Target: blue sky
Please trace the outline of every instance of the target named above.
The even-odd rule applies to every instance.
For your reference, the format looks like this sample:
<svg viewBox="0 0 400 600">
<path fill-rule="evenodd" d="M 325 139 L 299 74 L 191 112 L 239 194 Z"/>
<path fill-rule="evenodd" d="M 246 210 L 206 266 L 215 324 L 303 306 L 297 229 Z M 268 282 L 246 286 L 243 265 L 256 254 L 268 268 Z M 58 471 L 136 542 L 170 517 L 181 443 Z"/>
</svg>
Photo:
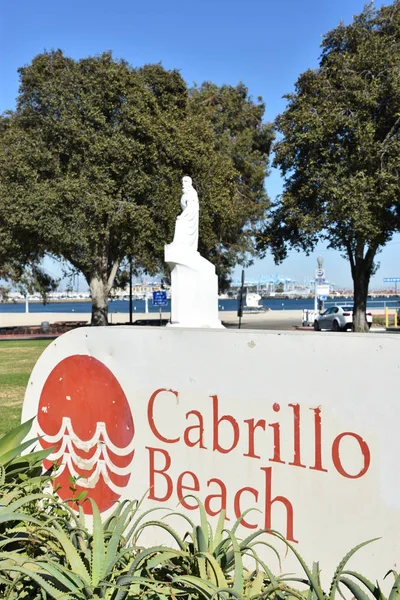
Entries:
<svg viewBox="0 0 400 600">
<path fill-rule="evenodd" d="M 161 61 L 165 68 L 178 68 L 189 85 L 209 80 L 219 84 L 236 84 L 243 80 L 253 98 L 262 96 L 266 104 L 265 120 L 273 120 L 285 107 L 284 94 L 291 92 L 299 74 L 308 68 L 317 66 L 322 35 L 342 20 L 347 23 L 363 9 L 364 0 L 196 0 L 153 0 L 149 2 L 134 0 L 122 0 L 113 3 L 102 0 L 72 0 L 65 2 L 22 0 L 16 3 L 3 3 L 0 20 L 0 112 L 14 108 L 18 87 L 18 67 L 29 64 L 34 56 L 42 51 L 60 48 L 75 59 L 112 49 L 115 58 L 124 58 L 134 66 Z M 309 258 L 294 251 L 280 266 L 275 266 L 271 257 L 259 260 L 246 273 L 249 279 L 278 272 L 301 281 L 314 275 L 317 255 L 323 255 L 327 278 L 340 286 L 351 286 L 350 265 L 335 252 L 321 245 Z M 383 288 L 382 277 L 400 276 L 400 267 L 397 263 L 400 249 L 400 234 L 378 256 L 380 267 L 370 287 Z M 281 180 L 278 172 L 272 172 L 266 184 L 270 196 L 274 198 L 281 190 Z M 48 269 L 57 271 L 49 262 Z M 378 0 L 376 6 L 383 4 Z"/>
</svg>

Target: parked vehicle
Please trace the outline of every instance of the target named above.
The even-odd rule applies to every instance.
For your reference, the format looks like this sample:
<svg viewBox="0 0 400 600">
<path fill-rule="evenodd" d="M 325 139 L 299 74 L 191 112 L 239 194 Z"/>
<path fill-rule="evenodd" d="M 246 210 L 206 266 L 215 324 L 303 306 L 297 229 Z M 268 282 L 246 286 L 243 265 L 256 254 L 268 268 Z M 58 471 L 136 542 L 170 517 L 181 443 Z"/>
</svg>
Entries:
<svg viewBox="0 0 400 600">
<path fill-rule="evenodd" d="M 134 326 L 165 326 L 169 323 L 169 319 L 151 318 L 145 318 L 147 319 L 143 319 L 135 320 L 133 323 Z"/>
<path fill-rule="evenodd" d="M 319 331 L 323 329 L 327 329 L 335 331 L 345 331 L 353 328 L 353 306 L 345 306 L 335 305 L 330 307 L 315 318 L 314 323 L 314 330 Z M 372 313 L 366 313 L 366 318 L 369 328 L 372 324 Z"/>
</svg>

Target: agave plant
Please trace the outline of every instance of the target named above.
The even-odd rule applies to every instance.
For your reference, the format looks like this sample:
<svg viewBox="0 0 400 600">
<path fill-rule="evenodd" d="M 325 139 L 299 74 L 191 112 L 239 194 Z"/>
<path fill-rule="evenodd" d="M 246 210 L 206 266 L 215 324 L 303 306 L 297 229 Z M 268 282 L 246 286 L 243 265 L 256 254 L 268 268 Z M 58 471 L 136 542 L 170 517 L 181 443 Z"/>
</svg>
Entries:
<svg viewBox="0 0 400 600">
<path fill-rule="evenodd" d="M 93 500 L 89 499 L 92 505 L 92 522 L 90 530 L 85 527 L 82 507 L 74 523 L 60 523 L 60 519 L 48 517 L 47 525 L 35 529 L 36 540 L 45 551 L 41 556 L 32 557 L 16 552 L 0 553 L 0 583 L 3 582 L 4 598 L 8 600 L 16 600 L 22 590 L 29 588 L 56 600 L 75 600 L 105 598 L 109 600 L 122 600 L 147 592 L 155 597 L 167 596 L 171 587 L 170 583 L 164 584 L 147 575 L 144 565 L 151 558 L 164 550 L 160 548 L 141 549 L 127 543 L 127 536 L 123 535 L 136 516 L 138 502 L 125 502 L 117 506 L 112 515 L 103 523 L 97 506 Z"/>
<path fill-rule="evenodd" d="M 41 460 L 50 454 L 48 450 L 29 453 L 22 456 L 23 452 L 36 443 L 38 438 L 24 439 L 28 436 L 34 418 L 18 426 L 0 438 L 0 486 L 9 483 L 39 476 L 42 472 Z"/>
<path fill-rule="evenodd" d="M 92 505 L 92 526 L 90 531 L 85 525 L 82 507 L 76 516 L 72 513 L 65 519 L 47 514 L 45 523 L 31 521 L 38 550 L 35 554 L 19 550 L 5 551 L 0 547 L 0 589 L 7 600 L 16 600 L 24 590 L 30 590 L 28 598 L 41 597 L 68 600 L 103 598 L 110 600 L 131 600 L 140 596 L 157 599 L 182 598 L 186 599 L 239 598 L 252 598 L 261 594 L 271 583 L 278 587 L 279 582 L 257 556 L 254 547 L 260 542 L 258 532 L 241 541 L 236 538 L 237 521 L 231 532 L 224 529 L 225 514 L 220 516 L 215 533 L 208 522 L 203 505 L 199 502 L 201 525 L 196 525 L 184 515 L 178 513 L 190 526 L 190 532 L 182 538 L 164 521 L 146 520 L 155 508 L 139 514 L 140 502 L 124 502 L 118 505 L 111 516 L 103 523 L 95 502 L 89 499 Z M 148 527 L 161 527 L 171 535 L 176 547 L 160 546 L 145 548 L 138 545 L 141 532 Z M 252 555 L 257 569 L 250 571 L 244 567 L 242 558 L 244 554 Z M 28 536 L 33 534 L 26 529 L 21 540 L 28 545 Z M 285 595 L 281 586 L 281 598 Z"/>
<path fill-rule="evenodd" d="M 161 520 L 150 519 L 158 508 L 140 512 L 141 502 L 125 501 L 118 504 L 112 514 L 103 523 L 95 501 L 82 497 L 73 510 L 68 503 L 45 491 L 52 474 L 41 473 L 41 461 L 52 449 L 21 455 L 35 440 L 23 441 L 29 433 L 31 422 L 27 422 L 0 439 L 0 597 L 6 600 L 83 600 L 103 598 L 109 600 L 227 600 L 233 598 L 240 600 L 270 599 L 275 600 L 332 600 L 346 588 L 358 600 L 400 600 L 400 577 L 394 572 L 395 582 L 387 599 L 379 588 L 362 575 L 346 569 L 348 561 L 359 549 L 373 540 L 358 545 L 345 556 L 335 571 L 329 592 L 324 592 L 320 580 L 318 562 L 309 568 L 296 549 L 277 531 L 256 531 L 244 539 L 237 538 L 238 528 L 247 511 L 229 529 L 225 527 L 226 516 L 223 510 L 214 530 L 209 522 L 203 504 L 194 496 L 199 508 L 200 524 L 195 524 L 186 514 L 171 511 Z M 265 539 L 265 533 L 271 534 L 284 543 L 297 558 L 305 574 L 304 578 L 276 576 L 259 555 L 259 547 L 267 547 L 280 564 L 278 551 Z M 171 546 L 142 547 L 140 543 L 141 533 L 148 527 L 161 528 L 171 536 Z M 167 519 L 170 515 L 183 519 L 187 532 L 182 536 L 170 526 Z M 91 501 L 92 515 L 91 527 L 87 528 L 81 504 Z M 306 593 L 293 588 L 297 583 L 307 587 Z"/>
<path fill-rule="evenodd" d="M 323 591 L 319 575 L 319 567 L 318 563 L 314 563 L 312 569 L 308 567 L 304 560 L 294 546 L 289 543 L 281 534 L 275 531 L 270 531 L 270 533 L 281 540 L 292 552 L 296 557 L 306 576 L 304 579 L 291 577 L 290 581 L 299 582 L 308 586 L 309 590 L 306 600 L 334 600 L 338 593 L 342 598 L 345 597 L 341 588 L 346 587 L 351 593 L 355 600 L 372 600 L 372 598 L 378 600 L 400 600 L 400 577 L 395 571 L 388 571 L 394 575 L 395 580 L 389 595 L 387 599 L 384 595 L 378 583 L 374 584 L 367 578 L 361 574 L 353 571 L 346 570 L 345 568 L 352 556 L 363 547 L 377 540 L 379 538 L 374 538 L 361 543 L 352 548 L 343 558 L 338 565 L 334 573 L 328 593 Z"/>
<path fill-rule="evenodd" d="M 28 453 L 22 457 L 22 453 L 35 443 L 36 439 L 31 439 L 24 441 L 31 429 L 32 419 L 17 427 L 0 439 L 0 549 L 11 542 L 13 537 L 13 531 L 17 531 L 17 536 L 20 537 L 25 523 L 31 523 L 40 524 L 43 519 L 44 500 L 53 501 L 52 496 L 46 495 L 44 491 L 50 480 L 49 474 L 42 474 L 42 461 L 48 454 L 49 450 Z"/>
<path fill-rule="evenodd" d="M 166 517 L 177 516 L 184 519 L 190 530 L 182 537 L 164 521 L 148 521 L 140 525 L 136 530 L 136 542 L 141 531 L 148 527 L 161 527 L 169 533 L 178 547 L 177 551 L 169 548 L 169 554 L 165 551 L 152 559 L 147 566 L 151 568 L 152 577 L 164 581 L 167 577 L 172 581 L 174 593 L 182 593 L 206 599 L 231 597 L 247 599 L 259 596 L 272 586 L 276 596 L 296 595 L 296 591 L 292 589 L 273 574 L 271 570 L 259 556 L 257 550 L 260 545 L 268 547 L 280 562 L 279 554 L 273 546 L 264 540 L 265 530 L 259 530 L 242 540 L 237 539 L 237 531 L 241 521 L 249 511 L 245 512 L 234 524 L 230 531 L 225 527 L 226 513 L 221 511 L 215 531 L 207 520 L 206 512 L 202 503 L 197 497 L 190 495 L 198 504 L 200 517 L 200 525 L 196 525 L 186 514 L 171 511 Z M 243 561 L 244 556 L 251 557 L 254 569 L 247 568 Z"/>
</svg>

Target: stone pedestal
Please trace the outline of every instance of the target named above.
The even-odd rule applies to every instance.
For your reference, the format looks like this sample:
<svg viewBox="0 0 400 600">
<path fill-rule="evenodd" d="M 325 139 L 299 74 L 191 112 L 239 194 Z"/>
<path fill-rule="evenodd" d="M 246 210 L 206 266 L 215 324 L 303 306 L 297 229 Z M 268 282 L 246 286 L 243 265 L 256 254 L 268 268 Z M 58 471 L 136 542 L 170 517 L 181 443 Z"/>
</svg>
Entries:
<svg viewBox="0 0 400 600">
<path fill-rule="evenodd" d="M 165 246 L 165 260 L 171 270 L 171 326 L 180 327 L 186 327 L 219 328 L 223 327 L 218 317 L 218 281 L 214 265 L 202 257 L 198 251 L 182 244 L 171 243 Z"/>
</svg>

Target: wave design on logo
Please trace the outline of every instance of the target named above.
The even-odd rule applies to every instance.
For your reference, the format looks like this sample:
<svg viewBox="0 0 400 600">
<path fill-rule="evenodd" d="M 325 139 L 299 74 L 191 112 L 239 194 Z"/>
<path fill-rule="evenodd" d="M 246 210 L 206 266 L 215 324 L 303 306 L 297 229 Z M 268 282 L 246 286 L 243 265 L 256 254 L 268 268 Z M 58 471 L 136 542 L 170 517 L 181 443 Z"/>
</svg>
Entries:
<svg viewBox="0 0 400 600">
<path fill-rule="evenodd" d="M 44 436 L 39 441 L 43 448 L 52 448 L 52 454 L 43 462 L 46 469 L 55 469 L 53 485 L 58 495 L 65 501 L 70 502 L 71 508 L 76 508 L 76 498 L 80 503 L 85 496 L 84 492 L 96 502 L 100 513 L 111 509 L 121 496 L 126 495 L 132 474 L 130 467 L 134 456 L 133 443 L 135 432 L 132 411 L 124 391 L 115 375 L 104 363 L 92 356 L 85 354 L 73 354 L 62 359 L 49 373 L 42 388 L 37 412 L 38 433 Z M 91 503 L 83 500 L 82 507 L 85 514 L 92 514 Z"/>
<path fill-rule="evenodd" d="M 45 462 L 47 467 L 57 464 L 55 475 L 56 479 L 60 478 L 66 472 L 77 480 L 80 488 L 95 489 L 102 477 L 108 487 L 119 497 L 127 484 L 118 485 L 115 480 L 122 476 L 128 477 L 131 473 L 131 465 L 134 455 L 134 437 L 125 448 L 117 447 L 110 439 L 104 422 L 97 422 L 95 432 L 90 440 L 81 440 L 74 431 L 70 417 L 63 416 L 59 431 L 54 435 L 48 435 L 38 427 L 38 433 L 40 437 L 40 442 L 43 448 L 48 448 L 52 446 L 56 446 L 55 450 L 48 456 Z"/>
</svg>

